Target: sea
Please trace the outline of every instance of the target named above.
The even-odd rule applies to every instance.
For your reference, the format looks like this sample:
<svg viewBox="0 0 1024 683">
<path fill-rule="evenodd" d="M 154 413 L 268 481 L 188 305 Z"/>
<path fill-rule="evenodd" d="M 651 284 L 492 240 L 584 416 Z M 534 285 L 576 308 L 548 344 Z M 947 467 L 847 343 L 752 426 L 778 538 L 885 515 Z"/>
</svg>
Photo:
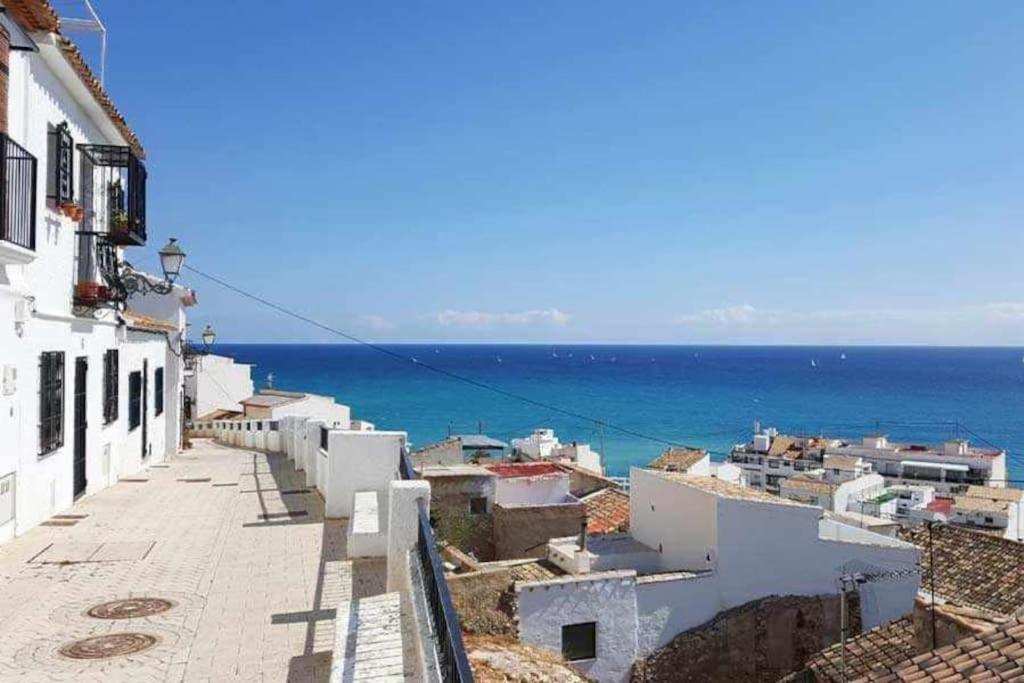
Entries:
<svg viewBox="0 0 1024 683">
<path fill-rule="evenodd" d="M 214 351 L 254 365 L 253 377 L 258 389 L 271 382 L 274 388 L 327 394 L 352 407 L 353 417 L 373 422 L 378 429 L 406 431 L 413 446 L 425 445 L 452 434 L 481 433 L 506 441 L 542 427 L 553 428 L 561 442 L 587 442 L 602 453 L 609 475 L 626 476 L 630 467 L 644 465 L 673 443 L 706 448 L 720 461 L 734 444 L 749 440 L 756 424 L 785 432 L 851 438 L 881 432 L 898 441 L 935 444 L 957 436 L 977 445 L 1006 448 L 1011 479 L 1024 481 L 1024 348 L 678 346 L 401 344 L 372 347 L 357 345 L 219 344 Z"/>
</svg>

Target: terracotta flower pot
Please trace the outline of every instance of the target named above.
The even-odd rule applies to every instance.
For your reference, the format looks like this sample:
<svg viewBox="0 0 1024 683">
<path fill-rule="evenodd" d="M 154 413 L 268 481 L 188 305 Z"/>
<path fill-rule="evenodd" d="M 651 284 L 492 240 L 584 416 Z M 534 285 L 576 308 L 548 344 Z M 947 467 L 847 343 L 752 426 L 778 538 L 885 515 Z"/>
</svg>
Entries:
<svg viewBox="0 0 1024 683">
<path fill-rule="evenodd" d="M 76 206 L 73 214 L 71 217 L 73 221 L 77 222 L 81 222 L 84 218 L 84 208 L 80 206 Z"/>
<path fill-rule="evenodd" d="M 105 294 L 106 287 L 97 282 L 78 282 L 75 287 L 75 293 L 76 299 L 82 302 L 100 302 Z"/>
</svg>

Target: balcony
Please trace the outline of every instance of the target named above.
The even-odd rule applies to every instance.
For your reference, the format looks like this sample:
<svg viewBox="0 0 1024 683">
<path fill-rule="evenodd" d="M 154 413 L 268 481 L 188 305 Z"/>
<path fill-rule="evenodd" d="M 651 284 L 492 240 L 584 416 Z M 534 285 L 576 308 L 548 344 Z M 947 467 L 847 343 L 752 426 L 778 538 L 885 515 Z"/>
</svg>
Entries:
<svg viewBox="0 0 1024 683">
<path fill-rule="evenodd" d="M 35 157 L 5 134 L 0 133 L 0 263 L 27 263 L 33 259 L 36 242 L 36 207 L 37 161 Z"/>
<path fill-rule="evenodd" d="M 78 145 L 82 155 L 82 201 L 85 211 L 83 232 L 101 234 L 112 243 L 121 246 L 143 246 L 146 242 L 146 167 L 127 146 L 108 145 Z"/>
</svg>

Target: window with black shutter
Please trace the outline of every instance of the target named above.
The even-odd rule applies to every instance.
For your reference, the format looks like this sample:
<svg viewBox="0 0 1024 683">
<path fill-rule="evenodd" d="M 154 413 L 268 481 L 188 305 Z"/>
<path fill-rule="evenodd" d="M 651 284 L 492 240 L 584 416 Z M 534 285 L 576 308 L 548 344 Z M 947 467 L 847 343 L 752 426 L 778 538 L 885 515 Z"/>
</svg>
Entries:
<svg viewBox="0 0 1024 683">
<path fill-rule="evenodd" d="M 321 427 L 320 434 L 320 448 L 324 450 L 328 450 L 328 429 L 325 427 Z"/>
<path fill-rule="evenodd" d="M 40 357 L 40 455 L 46 454 L 60 448 L 64 441 L 64 352 L 43 352 Z"/>
<path fill-rule="evenodd" d="M 160 367 L 154 371 L 154 415 L 159 415 L 163 413 L 164 405 L 164 368 Z"/>
<path fill-rule="evenodd" d="M 119 411 L 119 350 L 107 350 L 104 355 L 104 368 L 103 373 L 104 381 L 103 400 L 105 424 L 109 424 L 117 420 Z"/>
<path fill-rule="evenodd" d="M 52 142 L 51 153 L 51 176 L 48 181 L 52 188 L 47 195 L 53 199 L 55 207 L 59 209 L 64 204 L 74 201 L 74 142 L 67 122 L 62 122 L 50 133 Z"/>
<path fill-rule="evenodd" d="M 141 423 L 141 399 L 142 379 L 140 370 L 129 373 L 129 412 L 128 417 L 129 423 L 128 427 L 130 431 L 138 427 Z"/>
<path fill-rule="evenodd" d="M 596 658 L 596 622 L 587 622 L 562 626 L 562 654 L 568 661 L 578 661 Z"/>
</svg>

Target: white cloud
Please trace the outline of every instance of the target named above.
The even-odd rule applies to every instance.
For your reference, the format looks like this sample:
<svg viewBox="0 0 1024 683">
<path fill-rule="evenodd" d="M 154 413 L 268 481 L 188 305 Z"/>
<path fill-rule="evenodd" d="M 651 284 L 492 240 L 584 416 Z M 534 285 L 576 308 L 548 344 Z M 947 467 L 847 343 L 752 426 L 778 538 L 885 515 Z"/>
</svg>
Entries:
<svg viewBox="0 0 1024 683">
<path fill-rule="evenodd" d="M 434 318 L 437 323 L 444 326 L 483 327 L 498 325 L 518 325 L 545 324 L 563 326 L 567 324 L 570 316 L 566 313 L 556 308 L 530 310 L 519 312 L 511 312 L 499 313 L 475 311 L 463 311 L 452 309 L 447 309 L 436 314 Z"/>
<path fill-rule="evenodd" d="M 382 316 L 375 314 L 362 314 L 359 319 L 366 327 L 376 331 L 381 331 L 394 329 L 396 325 Z"/>
<path fill-rule="evenodd" d="M 679 324 L 705 324 L 709 323 L 719 325 L 750 324 L 759 316 L 760 312 L 748 303 L 720 308 L 707 309 L 695 314 L 680 315 L 675 318 L 675 322 Z"/>
<path fill-rule="evenodd" d="M 984 314 L 987 320 L 994 322 L 1015 322 L 1024 321 L 1024 302 L 998 302 L 987 304 L 984 308 Z"/>
</svg>

